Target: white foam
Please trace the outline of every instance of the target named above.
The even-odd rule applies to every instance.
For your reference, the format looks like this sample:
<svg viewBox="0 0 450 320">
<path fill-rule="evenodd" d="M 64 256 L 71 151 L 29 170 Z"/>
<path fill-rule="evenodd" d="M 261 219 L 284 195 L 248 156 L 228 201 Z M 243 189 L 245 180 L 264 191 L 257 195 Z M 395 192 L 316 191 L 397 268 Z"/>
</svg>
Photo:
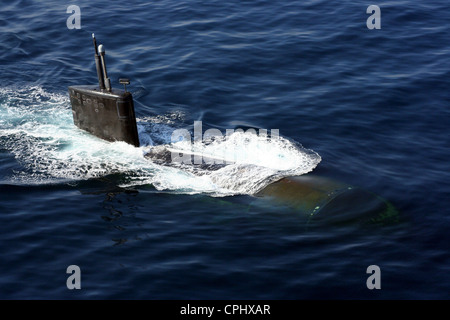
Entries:
<svg viewBox="0 0 450 320">
<path fill-rule="evenodd" d="M 170 115 L 153 118 L 138 119 L 138 126 L 142 147 L 137 148 L 122 142 L 110 143 L 95 137 L 73 126 L 72 113 L 67 95 L 50 93 L 38 86 L 30 86 L 23 88 L 0 88 L 0 146 L 12 153 L 24 169 L 11 175 L 11 179 L 18 183 L 54 183 L 60 181 L 77 181 L 101 177 L 115 173 L 123 174 L 124 178 L 123 186 L 133 186 L 145 184 L 151 184 L 159 190 L 168 190 L 181 193 L 206 193 L 216 196 L 239 194 L 253 194 L 272 181 L 288 175 L 301 175 L 314 169 L 320 161 L 320 156 L 284 138 L 268 140 L 267 138 L 236 132 L 226 139 L 219 139 L 208 144 L 189 144 L 181 142 L 171 145 L 175 148 L 188 148 L 203 155 L 234 163 L 217 170 L 210 170 L 206 168 L 194 169 L 188 166 L 177 168 L 162 166 L 154 163 L 144 157 L 152 145 L 169 144 L 172 132 L 177 129 L 177 120 L 180 115 Z"/>
</svg>

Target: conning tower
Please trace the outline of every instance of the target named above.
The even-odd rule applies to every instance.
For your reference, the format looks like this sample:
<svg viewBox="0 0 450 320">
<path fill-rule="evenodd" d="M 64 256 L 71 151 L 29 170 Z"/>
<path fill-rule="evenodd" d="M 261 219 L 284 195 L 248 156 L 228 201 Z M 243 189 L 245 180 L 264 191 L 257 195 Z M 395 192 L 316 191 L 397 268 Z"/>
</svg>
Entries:
<svg viewBox="0 0 450 320">
<path fill-rule="evenodd" d="M 107 73 L 105 57 L 105 50 L 103 45 L 97 46 L 95 35 L 92 35 L 95 51 L 95 62 L 98 79 L 98 85 L 89 85 L 71 86 L 68 88 L 72 108 L 74 123 L 79 128 L 107 141 L 123 141 L 139 148 L 139 139 L 138 135 L 132 94 L 126 91 L 126 85 L 130 83 L 128 79 L 120 79 L 119 82 L 125 86 L 125 90 L 113 89 Z"/>
</svg>

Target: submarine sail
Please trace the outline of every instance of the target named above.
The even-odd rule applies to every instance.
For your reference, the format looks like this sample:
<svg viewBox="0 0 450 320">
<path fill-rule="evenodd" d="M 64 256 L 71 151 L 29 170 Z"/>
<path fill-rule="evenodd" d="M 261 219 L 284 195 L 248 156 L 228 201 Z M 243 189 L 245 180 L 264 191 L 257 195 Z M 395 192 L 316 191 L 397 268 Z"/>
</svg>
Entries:
<svg viewBox="0 0 450 320">
<path fill-rule="evenodd" d="M 126 91 L 112 88 L 110 80 L 107 74 L 105 58 L 105 51 L 102 44 L 97 48 L 95 36 L 93 33 L 93 39 L 95 51 L 95 60 L 99 86 L 91 85 L 71 86 L 68 88 L 72 109 L 74 124 L 79 128 L 107 141 L 123 141 L 139 148 L 139 139 L 137 130 L 136 119 L 132 94 Z M 129 83 L 129 79 L 121 79 L 121 83 Z"/>
</svg>

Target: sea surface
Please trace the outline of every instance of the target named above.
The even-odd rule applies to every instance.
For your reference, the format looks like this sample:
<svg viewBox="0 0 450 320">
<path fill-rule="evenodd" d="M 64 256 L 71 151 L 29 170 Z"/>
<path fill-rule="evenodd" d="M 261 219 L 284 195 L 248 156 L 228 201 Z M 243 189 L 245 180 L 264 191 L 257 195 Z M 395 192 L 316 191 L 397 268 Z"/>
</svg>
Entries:
<svg viewBox="0 0 450 320">
<path fill-rule="evenodd" d="M 0 299 L 450 299 L 449 247 L 450 197 L 450 2 L 442 0 L 422 1 L 262 1 L 205 1 L 171 0 L 149 1 L 43 1 L 19 0 L 0 3 Z M 105 47 L 108 73 L 114 88 L 121 88 L 118 78 L 130 78 L 127 88 L 133 94 L 141 147 L 136 148 L 123 142 L 106 142 L 74 127 L 67 86 L 97 83 L 92 36 L 93 32 Z M 368 203 L 348 201 L 333 208 L 334 215 L 310 224 L 312 214 L 257 195 L 274 181 L 291 176 L 318 178 L 367 191 L 383 203 L 388 203 L 394 218 L 363 224 Z M 164 166 L 144 157 L 155 146 L 183 143 L 172 139 L 177 128 L 193 133 L 195 121 L 201 121 L 203 132 L 214 128 L 221 132 L 253 129 L 280 133 L 277 140 L 235 131 L 229 139 L 199 146 L 215 156 L 223 150 L 236 162 L 219 169 Z M 369 29 L 367 7 L 372 4 L 380 6 L 381 29 Z M 68 290 L 68 266 L 78 265 L 81 275 L 81 289 Z M 381 289 L 368 289 L 370 265 L 379 266 Z M 76 11 L 66 10 L 72 3 L 80 8 L 80 29 L 70 29 Z M 350 210 L 358 219 L 334 223 Z M 299 193 L 293 196 L 301 201 L 307 195 Z"/>
</svg>

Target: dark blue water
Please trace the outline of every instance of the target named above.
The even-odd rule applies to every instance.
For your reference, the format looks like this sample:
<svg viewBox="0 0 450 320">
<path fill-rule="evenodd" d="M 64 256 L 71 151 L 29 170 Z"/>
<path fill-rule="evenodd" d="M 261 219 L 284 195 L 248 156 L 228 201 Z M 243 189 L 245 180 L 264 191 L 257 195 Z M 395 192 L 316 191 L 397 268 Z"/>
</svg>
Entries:
<svg viewBox="0 0 450 320">
<path fill-rule="evenodd" d="M 381 30 L 366 28 L 367 1 L 136 1 L 77 1 L 81 11 L 81 29 L 67 29 L 67 3 L 59 1 L 3 1 L 0 7 L 0 248 L 0 299 L 309 299 L 450 299 L 449 212 L 450 179 L 449 166 L 450 4 L 445 0 L 380 2 Z M 281 147 L 283 158 L 274 166 L 295 163 L 305 172 L 360 187 L 389 201 L 399 213 L 391 223 L 363 225 L 358 223 L 307 225 L 303 214 L 284 206 L 271 205 L 254 196 L 266 179 L 264 168 L 201 177 L 155 165 L 141 156 L 147 147 L 166 142 L 175 128 L 190 128 L 197 119 L 206 127 L 222 129 L 253 128 L 278 129 L 287 142 Z M 73 125 L 67 86 L 96 82 L 91 35 L 92 31 L 106 48 L 108 72 L 116 88 L 120 77 L 130 77 L 143 148 L 134 148 L 121 143 L 107 143 L 82 132 Z M 77 264 L 81 270 L 81 290 L 66 289 L 66 267 Z M 287 152 L 292 146 L 303 151 L 299 144 L 320 156 L 320 163 L 303 163 Z M 366 285 L 368 265 L 379 265 L 381 272 L 381 290 L 369 290 Z M 276 153 L 272 148 L 254 156 L 260 162 Z M 247 146 L 238 150 L 254 150 Z"/>
</svg>

